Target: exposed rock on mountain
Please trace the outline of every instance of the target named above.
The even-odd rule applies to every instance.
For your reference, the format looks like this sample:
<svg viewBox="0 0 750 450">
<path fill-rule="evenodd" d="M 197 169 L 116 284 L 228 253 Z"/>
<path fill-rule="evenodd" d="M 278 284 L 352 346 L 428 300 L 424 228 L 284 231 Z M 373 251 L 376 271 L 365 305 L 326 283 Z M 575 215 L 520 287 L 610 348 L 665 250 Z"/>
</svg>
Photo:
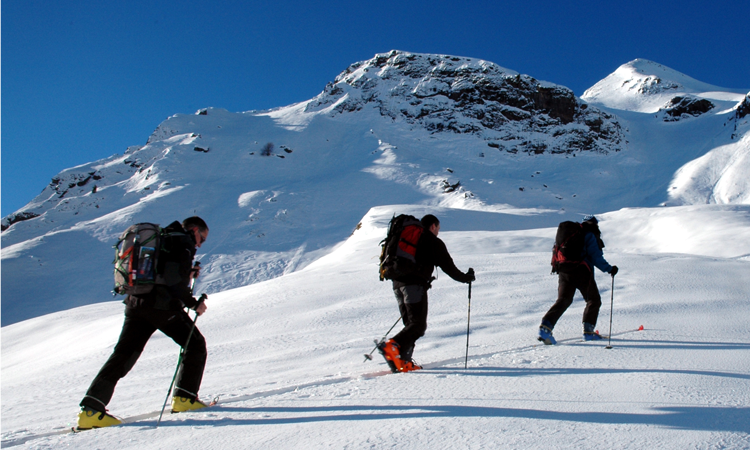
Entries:
<svg viewBox="0 0 750 450">
<path fill-rule="evenodd" d="M 677 96 L 671 99 L 663 109 L 663 121 L 668 122 L 677 121 L 689 117 L 696 117 L 713 109 L 715 105 L 707 99 L 700 99 L 689 95 L 684 96 Z"/>
<path fill-rule="evenodd" d="M 750 92 L 745 97 L 737 106 L 735 111 L 735 115 L 736 119 L 741 119 L 750 113 Z"/>
<path fill-rule="evenodd" d="M 24 211 L 11 214 L 2 219 L 0 226 L 0 228 L 3 232 L 15 223 L 20 222 L 38 217 L 39 215 L 33 212 Z"/>
<path fill-rule="evenodd" d="M 310 112 L 332 107 L 331 115 L 364 110 L 368 108 L 376 109 L 381 115 L 422 127 L 432 132 L 470 133 L 481 136 L 493 147 L 512 153 L 569 153 L 579 151 L 606 153 L 621 150 L 624 140 L 622 128 L 614 116 L 579 101 L 571 90 L 562 86 L 540 81 L 482 60 L 439 55 L 427 55 L 393 51 L 377 55 L 371 60 L 354 64 L 327 85 L 323 93 L 306 104 L 306 111 Z"/>
</svg>

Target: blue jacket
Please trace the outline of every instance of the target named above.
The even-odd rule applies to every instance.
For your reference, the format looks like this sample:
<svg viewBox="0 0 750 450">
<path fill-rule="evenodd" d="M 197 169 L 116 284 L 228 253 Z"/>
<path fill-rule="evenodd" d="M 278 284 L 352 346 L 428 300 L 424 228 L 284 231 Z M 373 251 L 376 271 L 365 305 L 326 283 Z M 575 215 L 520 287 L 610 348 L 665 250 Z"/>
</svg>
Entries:
<svg viewBox="0 0 750 450">
<path fill-rule="evenodd" d="M 584 250 L 583 252 L 584 260 L 591 270 L 594 266 L 606 273 L 610 273 L 613 267 L 604 259 L 602 250 L 600 249 L 594 234 L 589 232 L 585 235 L 584 242 Z"/>
</svg>

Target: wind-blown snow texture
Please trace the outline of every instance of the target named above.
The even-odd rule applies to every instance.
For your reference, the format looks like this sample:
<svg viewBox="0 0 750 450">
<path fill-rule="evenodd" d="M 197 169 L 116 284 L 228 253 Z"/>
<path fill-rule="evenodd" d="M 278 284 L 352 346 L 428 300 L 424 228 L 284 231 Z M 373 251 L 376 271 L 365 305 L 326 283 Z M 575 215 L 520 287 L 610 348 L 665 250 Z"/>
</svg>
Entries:
<svg viewBox="0 0 750 450">
<path fill-rule="evenodd" d="M 404 447 L 469 448 L 581 447 L 750 448 L 750 409 L 748 347 L 750 224 L 747 154 L 750 147 L 747 94 L 710 86 L 647 60 L 631 61 L 576 99 L 569 90 L 475 59 L 393 52 L 350 66 L 315 99 L 275 110 L 234 113 L 210 107 L 193 115 L 174 115 L 158 126 L 146 145 L 109 158 L 63 171 L 27 206 L 2 221 L 2 446 L 25 444 L 40 448 L 266 448 L 271 445 L 318 448 Z M 204 397 L 220 394 L 229 402 L 209 412 L 167 417 L 156 431 L 153 420 L 79 435 L 38 436 L 73 421 L 77 403 L 118 337 L 123 305 L 110 299 L 112 244 L 124 227 L 138 221 L 168 222 L 194 214 L 204 217 L 212 230 L 198 257 L 205 268 L 197 288 L 209 293 L 208 312 L 199 320 L 210 354 L 202 391 Z M 400 212 L 437 214 L 443 221 L 441 234 L 460 269 L 475 268 L 479 277 L 473 287 L 469 370 L 463 370 L 467 313 L 466 287 L 442 275 L 431 290 L 429 327 L 414 356 L 428 368 L 422 372 L 384 376 L 386 367 L 378 358 L 363 365 L 363 356 L 394 321 L 398 312 L 387 284 L 377 282 L 374 266 L 389 217 Z M 612 350 L 579 341 L 582 303 L 578 298 L 554 330 L 558 339 L 574 338 L 556 347 L 535 346 L 535 327 L 556 296 L 556 278 L 547 274 L 555 224 L 595 212 L 601 220 L 607 260 L 622 269 L 615 281 Z M 109 407 L 115 415 L 132 416 L 160 408 L 176 361 L 178 346 L 156 333 L 132 373 L 122 380 Z M 604 304 L 598 330 L 608 332 L 611 277 L 597 274 Z M 260 153 L 273 142 L 271 157 Z"/>
</svg>

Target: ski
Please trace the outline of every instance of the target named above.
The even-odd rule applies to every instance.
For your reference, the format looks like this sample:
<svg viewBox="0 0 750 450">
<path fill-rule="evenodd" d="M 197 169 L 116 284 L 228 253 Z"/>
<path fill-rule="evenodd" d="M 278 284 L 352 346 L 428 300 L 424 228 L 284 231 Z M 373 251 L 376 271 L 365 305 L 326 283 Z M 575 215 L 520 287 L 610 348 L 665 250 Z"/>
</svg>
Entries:
<svg viewBox="0 0 750 450">
<path fill-rule="evenodd" d="M 561 339 L 557 340 L 557 344 L 547 344 L 541 339 L 537 337 L 540 342 L 539 344 L 534 344 L 533 347 L 541 346 L 542 345 L 547 346 L 551 346 L 575 342 L 593 343 L 598 342 L 602 342 L 610 339 L 611 337 L 618 336 L 639 331 L 643 331 L 644 329 L 643 325 L 640 325 L 639 328 L 624 331 L 616 333 L 612 333 L 612 335 L 600 335 L 597 330 L 596 334 L 600 336 L 601 339 L 585 341 L 582 337 L 577 337 Z"/>
<path fill-rule="evenodd" d="M 115 427 L 123 425 L 142 421 L 148 419 L 157 417 L 161 414 L 160 410 L 133 416 L 120 419 L 121 423 L 117 425 L 113 425 L 109 427 L 103 427 L 106 428 Z M 207 403 L 205 408 L 198 409 L 179 412 L 170 411 L 170 414 L 177 414 L 194 413 L 204 411 L 208 408 L 215 406 L 219 403 L 219 396 L 215 396 L 211 402 Z M 72 427 L 72 431 L 75 433 L 92 430 L 97 428 L 80 429 L 77 427 Z"/>
<path fill-rule="evenodd" d="M 70 434 L 75 434 L 95 429 L 80 429 L 76 426 L 63 426 L 48 432 L 35 434 L 17 438 L 17 439 L 2 440 L 2 447 L 5 448 L 21 445 L 29 441 L 51 436 Z M 121 418 L 121 423 L 110 427 L 103 427 L 105 428 L 118 427 L 127 424 L 135 423 L 149 419 L 157 418 L 161 412 L 160 410 L 150 412 Z M 215 396 L 207 405 L 207 408 L 219 405 L 219 396 Z M 172 413 L 175 414 L 181 414 L 199 412 L 205 410 L 206 408 L 202 408 L 198 410 L 188 411 L 180 413 Z"/>
</svg>

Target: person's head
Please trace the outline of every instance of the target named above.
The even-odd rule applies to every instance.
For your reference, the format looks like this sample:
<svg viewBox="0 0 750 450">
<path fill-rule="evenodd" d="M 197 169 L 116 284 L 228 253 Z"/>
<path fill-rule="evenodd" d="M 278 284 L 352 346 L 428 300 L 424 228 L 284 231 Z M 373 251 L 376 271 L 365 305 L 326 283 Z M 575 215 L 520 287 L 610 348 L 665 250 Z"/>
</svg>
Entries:
<svg viewBox="0 0 750 450">
<path fill-rule="evenodd" d="M 423 227 L 431 232 L 437 237 L 440 229 L 440 222 L 438 218 L 431 214 L 429 214 L 424 216 L 421 220 Z"/>
<path fill-rule="evenodd" d="M 598 219 L 593 215 L 586 215 L 583 220 L 584 222 L 588 222 L 593 225 L 597 225 L 598 223 Z"/>
<path fill-rule="evenodd" d="M 205 221 L 199 217 L 194 216 L 186 219 L 182 222 L 182 226 L 187 232 L 193 236 L 196 244 L 196 248 L 199 248 L 204 243 L 208 236 L 209 229 Z"/>
</svg>

